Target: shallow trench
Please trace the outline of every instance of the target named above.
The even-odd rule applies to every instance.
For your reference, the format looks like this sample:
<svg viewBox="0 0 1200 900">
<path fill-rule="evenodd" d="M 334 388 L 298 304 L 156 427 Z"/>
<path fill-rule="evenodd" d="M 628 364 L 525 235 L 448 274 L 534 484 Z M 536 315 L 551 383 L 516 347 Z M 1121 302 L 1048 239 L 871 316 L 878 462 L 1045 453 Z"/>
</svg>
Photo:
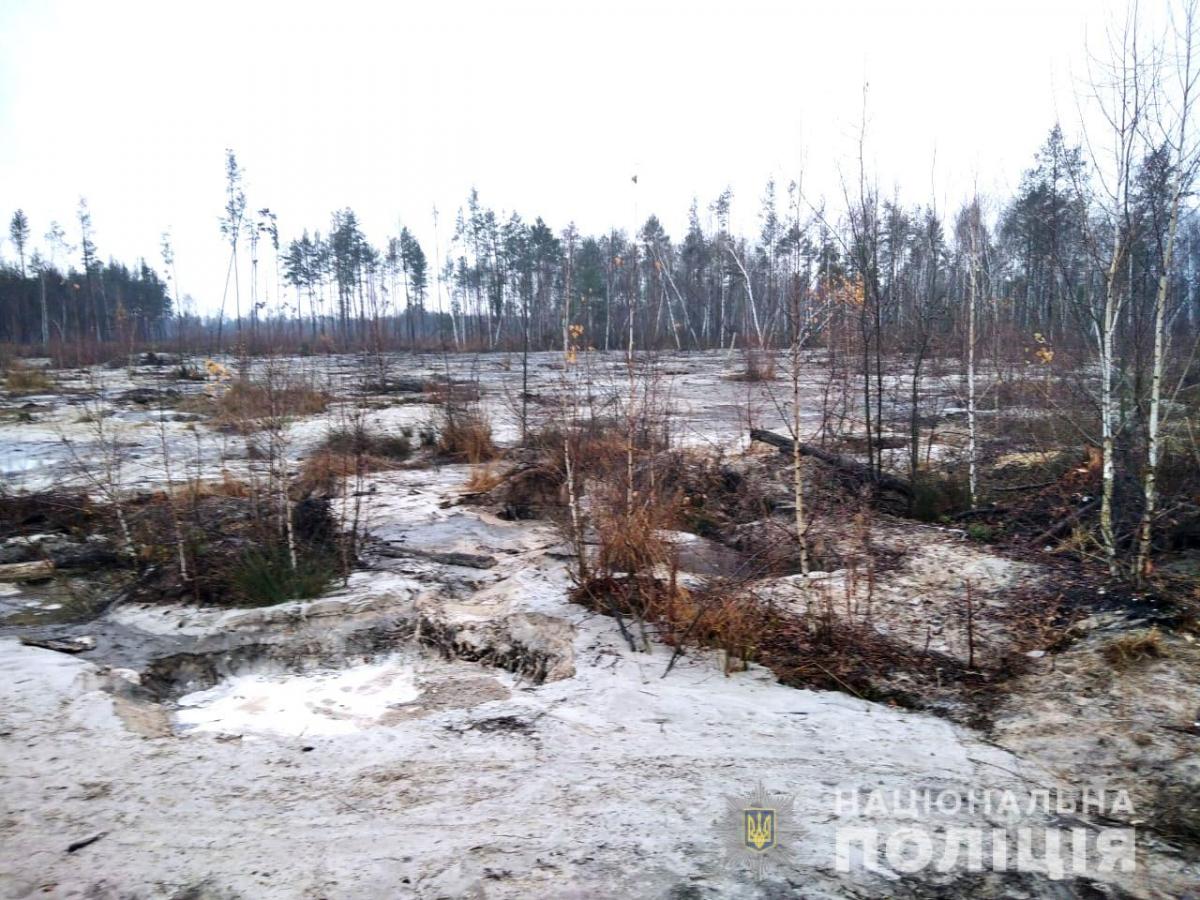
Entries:
<svg viewBox="0 0 1200 900">
<path fill-rule="evenodd" d="M 413 610 L 407 615 L 390 615 L 351 623 L 308 622 L 297 628 L 275 623 L 251 633 L 195 638 L 141 634 L 142 640 L 159 646 L 140 648 L 146 662 L 135 667 L 121 666 L 120 641 L 108 640 L 87 656 L 107 673 L 101 685 L 116 696 L 118 713 L 129 729 L 141 733 L 212 731 L 234 736 L 272 733 L 295 736 L 350 733 L 372 727 L 390 726 L 432 710 L 472 706 L 509 695 L 503 681 L 533 685 L 571 673 L 569 626 L 552 618 L 527 615 L 490 622 L 457 622 Z M 534 646 L 543 632 L 562 640 Z M 488 676 L 489 669 L 510 673 L 503 680 Z"/>
</svg>

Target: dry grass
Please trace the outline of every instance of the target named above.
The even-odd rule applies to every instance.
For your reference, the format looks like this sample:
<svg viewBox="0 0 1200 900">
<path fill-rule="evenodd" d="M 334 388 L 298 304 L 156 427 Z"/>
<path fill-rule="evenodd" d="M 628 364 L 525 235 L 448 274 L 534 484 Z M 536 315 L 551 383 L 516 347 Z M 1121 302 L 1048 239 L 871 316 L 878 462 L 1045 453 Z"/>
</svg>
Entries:
<svg viewBox="0 0 1200 900">
<path fill-rule="evenodd" d="M 313 454 L 306 459 L 292 487 L 292 493 L 297 499 L 312 496 L 332 496 L 346 479 L 362 477 L 367 474 L 395 469 L 412 455 L 412 445 L 409 433 L 389 434 L 371 431 L 358 424 L 348 428 L 330 431 Z"/>
<path fill-rule="evenodd" d="M 239 381 L 230 386 L 222 395 L 219 401 L 219 408 L 224 415 L 236 418 L 263 418 L 277 416 L 297 416 L 314 415 L 324 412 L 330 402 L 327 394 L 301 382 L 288 382 L 278 385 L 245 381 Z"/>
<path fill-rule="evenodd" d="M 18 394 L 31 394 L 48 392 L 55 390 L 55 382 L 46 372 L 40 369 L 33 369 L 18 365 L 14 365 L 5 374 L 5 389 L 11 393 Z"/>
<path fill-rule="evenodd" d="M 623 572 L 633 574 L 653 571 L 657 568 L 673 567 L 675 558 L 675 545 L 662 536 L 664 531 L 673 530 L 677 527 L 679 506 L 673 497 L 661 498 L 635 496 L 633 509 L 625 510 L 625 497 L 606 496 L 596 505 L 593 517 L 599 543 L 597 561 L 600 570 L 611 573 Z"/>
<path fill-rule="evenodd" d="M 306 459 L 291 487 L 291 494 L 298 499 L 312 496 L 325 497 L 333 496 L 346 480 L 397 468 L 398 462 L 391 458 L 367 455 L 357 455 L 323 450 L 315 453 Z"/>
<path fill-rule="evenodd" d="M 1122 670 L 1142 661 L 1165 657 L 1168 652 L 1161 634 L 1156 627 L 1144 631 L 1132 633 L 1116 638 L 1105 645 L 1101 652 L 1106 661 L 1116 669 Z"/>
<path fill-rule="evenodd" d="M 575 589 L 572 600 L 616 619 L 632 646 L 644 634 L 645 626 L 651 626 L 656 639 L 676 649 L 678 655 L 690 647 L 718 651 L 725 673 L 745 669 L 751 662 L 769 667 L 784 684 L 841 691 L 869 699 L 887 699 L 920 707 L 922 693 L 969 677 L 961 663 L 939 654 L 921 652 L 881 634 L 865 622 L 848 620 L 828 610 L 799 615 L 783 612 L 762 601 L 741 582 L 715 583 L 702 590 L 687 590 L 671 580 L 642 575 L 597 575 Z"/>
<path fill-rule="evenodd" d="M 411 434 L 403 431 L 398 434 L 389 434 L 372 431 L 360 425 L 351 428 L 332 430 L 320 444 L 320 449 L 333 453 L 351 456 L 367 456 L 397 462 L 408 459 L 412 453 Z"/>
<path fill-rule="evenodd" d="M 471 408 L 453 409 L 448 407 L 443 410 L 443 420 L 438 432 L 437 450 L 442 456 L 476 465 L 494 459 L 497 455 L 490 422 L 481 411 Z"/>
<path fill-rule="evenodd" d="M 422 384 L 423 402 L 431 402 L 443 406 L 450 404 L 457 406 L 463 406 L 477 402 L 480 397 L 480 391 L 477 383 L 471 382 L 464 382 L 448 381 L 444 379 L 436 379 Z"/>
<path fill-rule="evenodd" d="M 753 595 L 729 585 L 717 585 L 701 591 L 689 590 L 678 585 L 674 579 L 663 580 L 645 576 L 603 576 L 590 581 L 576 590 L 573 599 L 599 612 L 620 617 L 630 617 L 636 624 L 647 623 L 653 625 L 657 639 L 681 653 L 688 646 L 720 651 L 725 672 L 743 670 L 757 658 L 763 620 L 763 609 Z"/>
<path fill-rule="evenodd" d="M 581 421 L 569 429 L 552 426 L 529 432 L 524 445 L 539 451 L 546 457 L 546 464 L 565 473 L 565 451 L 569 441 L 572 461 L 577 470 L 601 482 L 614 480 L 609 477 L 625 471 L 630 445 L 627 423 L 611 419 L 599 418 Z M 668 443 L 662 430 L 643 423 L 637 423 L 632 434 L 632 448 L 636 457 L 640 460 L 655 456 L 667 449 Z"/>
<path fill-rule="evenodd" d="M 214 497 L 235 498 L 242 499 L 250 497 L 252 492 L 251 486 L 246 482 L 233 476 L 228 470 L 222 472 L 221 481 L 190 481 L 185 485 L 176 487 L 173 493 L 174 500 L 194 503 L 202 499 Z"/>
<path fill-rule="evenodd" d="M 346 478 L 354 476 L 358 470 L 358 464 L 353 457 L 327 451 L 318 451 L 310 456 L 304 461 L 296 478 L 292 483 L 290 490 L 294 498 L 314 496 L 333 496 L 336 492 L 338 485 Z"/>
<path fill-rule="evenodd" d="M 494 489 L 504 481 L 505 475 L 497 470 L 493 464 L 484 464 L 473 467 L 464 486 L 469 493 L 485 493 Z"/>
<path fill-rule="evenodd" d="M 179 404 L 179 410 L 211 416 L 211 424 L 243 431 L 254 431 L 266 426 L 270 421 L 319 414 L 325 411 L 330 401 L 329 395 L 299 380 L 282 380 L 278 383 L 240 380 L 219 388 L 214 392 L 185 397 Z"/>
<path fill-rule="evenodd" d="M 762 609 L 754 627 L 757 638 L 756 660 L 771 669 L 783 684 L 844 691 L 866 699 L 885 700 L 919 708 L 943 689 L 955 684 L 970 683 L 974 677 L 959 660 L 933 651 L 923 651 L 879 632 L 868 622 L 860 618 L 838 615 L 829 603 L 801 615 L 793 615 L 770 609 Z"/>
</svg>

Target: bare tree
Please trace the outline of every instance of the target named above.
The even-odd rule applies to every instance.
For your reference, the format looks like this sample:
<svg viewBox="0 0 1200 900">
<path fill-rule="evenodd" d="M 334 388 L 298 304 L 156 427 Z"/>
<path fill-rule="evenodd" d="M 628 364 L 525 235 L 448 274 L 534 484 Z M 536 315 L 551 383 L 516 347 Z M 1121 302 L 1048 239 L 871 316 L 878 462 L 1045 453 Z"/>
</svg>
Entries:
<svg viewBox="0 0 1200 900">
<path fill-rule="evenodd" d="M 1195 0 L 1188 0 L 1180 11 L 1176 26 L 1179 81 L 1176 108 L 1163 110 L 1155 124 L 1161 129 L 1162 140 L 1170 153 L 1171 182 L 1165 233 L 1160 242 L 1161 265 L 1155 293 L 1152 368 L 1147 430 L 1147 454 L 1142 486 L 1144 503 L 1139 530 L 1137 554 L 1134 569 L 1135 577 L 1143 578 L 1149 571 L 1153 527 L 1158 497 L 1158 473 L 1161 451 L 1162 387 L 1168 344 L 1167 322 L 1171 272 L 1183 196 L 1193 181 L 1199 156 L 1189 132 L 1189 119 L 1197 78 L 1193 60 L 1197 5 Z"/>
<path fill-rule="evenodd" d="M 1106 146 L 1102 153 L 1085 129 L 1085 140 L 1101 187 L 1095 203 L 1100 216 L 1099 223 L 1084 221 L 1086 243 L 1104 282 L 1099 298 L 1090 288 L 1086 311 L 1097 352 L 1100 383 L 1101 462 L 1102 476 L 1100 527 L 1102 548 L 1111 575 L 1119 575 L 1120 566 L 1114 521 L 1115 469 L 1115 442 L 1121 415 L 1116 389 L 1116 338 L 1126 296 L 1121 277 L 1134 235 L 1131 192 L 1136 161 L 1139 157 L 1147 91 L 1147 65 L 1140 52 L 1136 4 L 1128 10 L 1123 23 L 1107 32 L 1107 59 L 1095 62 L 1091 74 L 1092 98 L 1104 122 Z"/>
<path fill-rule="evenodd" d="M 967 324 L 967 341 L 968 429 L 968 466 L 969 498 L 971 509 L 977 508 L 978 499 L 977 431 L 976 420 L 976 360 L 978 295 L 980 276 L 980 244 L 981 212 L 977 195 L 972 201 L 968 211 L 969 248 L 968 259 Z"/>
</svg>

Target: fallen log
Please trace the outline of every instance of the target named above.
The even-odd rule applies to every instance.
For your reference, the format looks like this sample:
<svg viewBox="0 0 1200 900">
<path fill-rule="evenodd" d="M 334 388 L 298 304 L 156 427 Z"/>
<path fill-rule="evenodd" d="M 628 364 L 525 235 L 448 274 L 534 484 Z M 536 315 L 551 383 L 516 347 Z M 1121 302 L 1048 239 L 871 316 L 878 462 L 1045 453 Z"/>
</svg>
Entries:
<svg viewBox="0 0 1200 900">
<path fill-rule="evenodd" d="M 870 483 L 882 489 L 890 490 L 911 498 L 914 492 L 911 485 L 907 480 L 885 473 L 878 473 L 863 463 L 802 442 L 797 445 L 791 438 L 761 429 L 752 429 L 749 434 L 751 439 L 776 447 L 782 454 L 791 455 L 798 449 L 801 455 L 817 459 L 831 466 L 844 474 L 862 482 Z"/>
<path fill-rule="evenodd" d="M 85 652 L 96 648 L 96 638 L 89 636 L 74 638 L 57 639 L 49 638 L 39 638 L 27 636 L 21 636 L 20 641 L 23 645 L 58 652 L 73 654 Z"/>
<path fill-rule="evenodd" d="M 1043 489 L 1058 484 L 1058 479 L 1050 481 L 1032 484 L 1021 484 L 1005 486 L 990 486 L 989 490 L 996 493 L 1013 492 Z"/>
<path fill-rule="evenodd" d="M 408 377 L 386 377 L 372 381 L 368 381 L 364 387 L 366 392 L 383 394 L 398 393 L 423 393 L 428 385 L 422 378 Z"/>
<path fill-rule="evenodd" d="M 1030 546 L 1036 546 L 1058 537 L 1069 529 L 1076 523 L 1100 504 L 1099 497 L 1085 503 L 1067 516 L 1029 541 Z"/>
<path fill-rule="evenodd" d="M 492 556 L 480 554 L 473 554 L 454 551 L 450 552 L 441 552 L 386 544 L 382 544 L 375 549 L 380 555 L 391 558 L 420 558 L 446 565 L 482 569 L 493 568 L 497 563 L 497 559 Z"/>
<path fill-rule="evenodd" d="M 950 516 L 950 521 L 962 521 L 967 519 L 990 515 L 997 515 L 1009 513 L 1009 511 L 1006 507 L 987 506 L 963 511 Z"/>
<path fill-rule="evenodd" d="M 66 852 L 70 854 L 85 848 L 97 842 L 107 835 L 107 832 L 101 832 L 91 836 L 74 842 L 68 845 Z"/>
<path fill-rule="evenodd" d="M 0 564 L 0 582 L 13 581 L 24 581 L 48 578 L 54 574 L 55 566 L 50 560 L 34 560 L 36 561 L 5 564 Z"/>
</svg>

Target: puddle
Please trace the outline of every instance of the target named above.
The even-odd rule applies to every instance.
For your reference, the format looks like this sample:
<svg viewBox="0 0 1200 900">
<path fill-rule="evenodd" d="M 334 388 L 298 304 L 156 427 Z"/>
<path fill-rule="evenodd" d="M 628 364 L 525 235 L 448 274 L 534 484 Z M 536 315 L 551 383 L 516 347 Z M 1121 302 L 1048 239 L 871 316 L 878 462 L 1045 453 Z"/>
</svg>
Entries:
<svg viewBox="0 0 1200 900">
<path fill-rule="evenodd" d="M 305 673 L 248 673 L 227 678 L 208 689 L 187 694 L 178 700 L 179 708 L 174 717 L 176 725 L 184 731 L 218 732 L 238 734 L 269 734 L 290 736 L 350 734 L 377 725 L 391 709 L 420 697 L 413 662 L 394 656 L 339 670 L 321 670 Z"/>
</svg>

